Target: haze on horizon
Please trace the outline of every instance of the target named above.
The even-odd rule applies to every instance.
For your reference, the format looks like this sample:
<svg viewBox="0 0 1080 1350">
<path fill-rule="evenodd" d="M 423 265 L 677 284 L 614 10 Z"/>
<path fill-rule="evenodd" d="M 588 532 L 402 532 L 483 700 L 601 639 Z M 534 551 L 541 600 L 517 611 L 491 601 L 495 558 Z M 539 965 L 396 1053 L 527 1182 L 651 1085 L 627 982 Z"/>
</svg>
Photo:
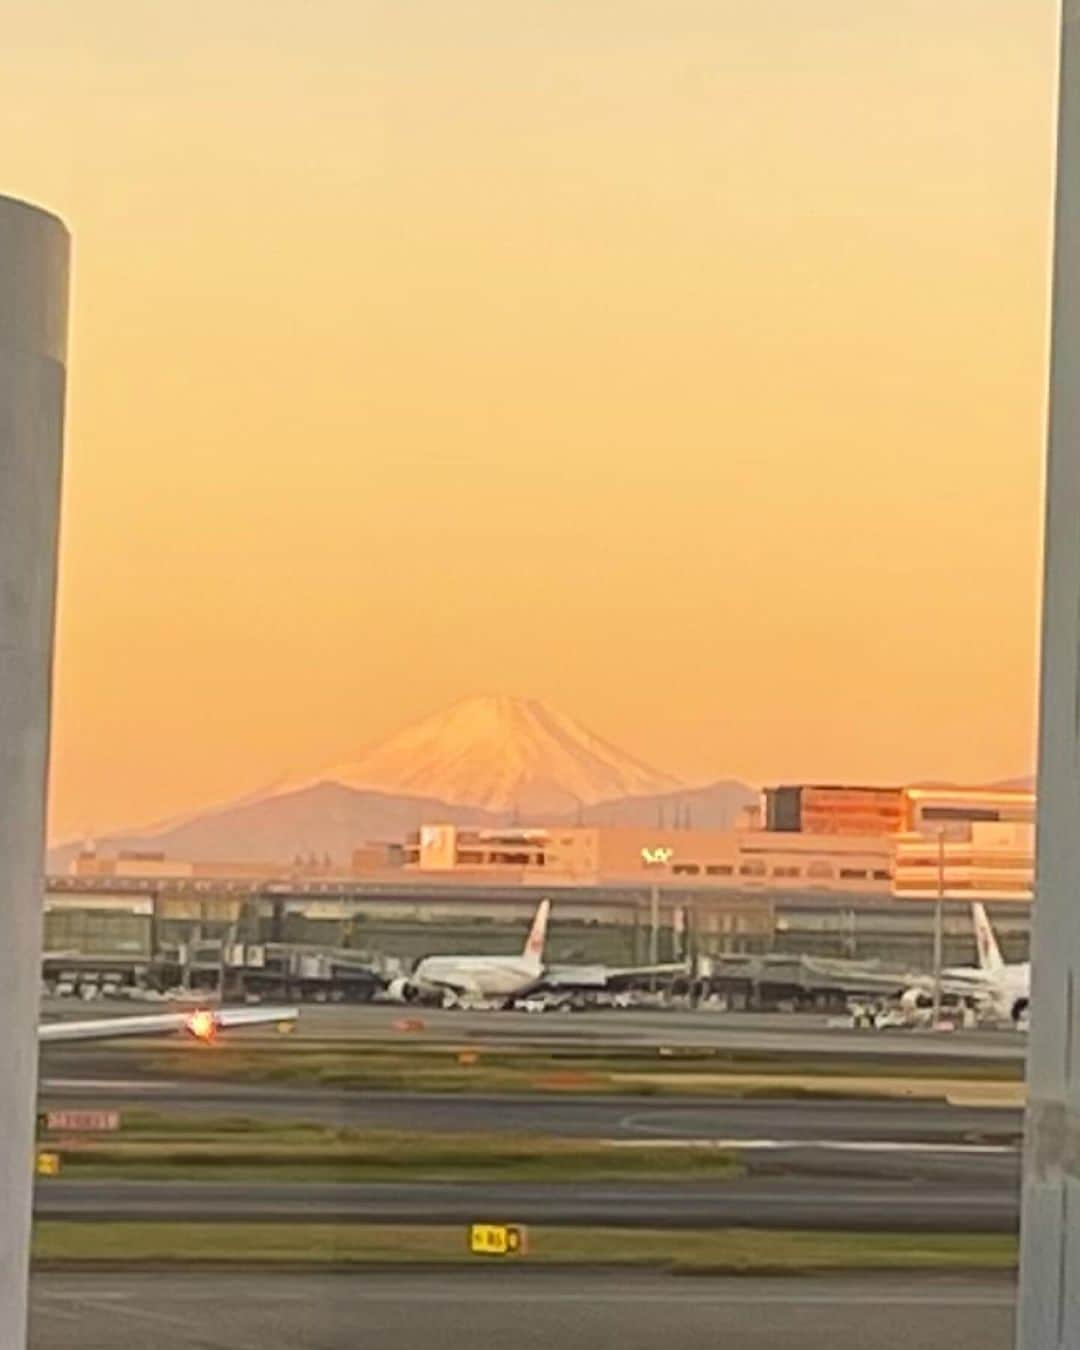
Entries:
<svg viewBox="0 0 1080 1350">
<path fill-rule="evenodd" d="M 546 698 L 619 746 L 680 778 L 994 779 L 1027 772 L 1032 762 L 1054 53 L 1052 0 L 900 0 L 875 12 L 859 0 L 586 0 L 575 7 L 513 0 L 259 0 L 165 6 L 118 0 L 83 7 L 13 0 L 4 12 L 13 61 L 0 100 L 7 191 L 58 209 L 74 230 L 76 264 L 52 805 L 53 837 L 166 816 L 334 761 L 455 699 L 493 690 Z"/>
</svg>

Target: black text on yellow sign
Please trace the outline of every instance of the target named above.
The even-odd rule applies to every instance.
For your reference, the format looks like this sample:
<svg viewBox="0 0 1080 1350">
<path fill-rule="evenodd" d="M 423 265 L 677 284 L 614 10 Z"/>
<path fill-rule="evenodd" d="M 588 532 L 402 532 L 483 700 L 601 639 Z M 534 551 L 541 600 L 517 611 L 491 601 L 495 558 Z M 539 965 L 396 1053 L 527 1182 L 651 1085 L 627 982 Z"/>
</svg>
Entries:
<svg viewBox="0 0 1080 1350">
<path fill-rule="evenodd" d="M 471 1224 L 469 1231 L 469 1249 L 474 1254 L 484 1256 L 520 1256 L 526 1252 L 526 1231 L 522 1226 L 499 1224 Z"/>
</svg>

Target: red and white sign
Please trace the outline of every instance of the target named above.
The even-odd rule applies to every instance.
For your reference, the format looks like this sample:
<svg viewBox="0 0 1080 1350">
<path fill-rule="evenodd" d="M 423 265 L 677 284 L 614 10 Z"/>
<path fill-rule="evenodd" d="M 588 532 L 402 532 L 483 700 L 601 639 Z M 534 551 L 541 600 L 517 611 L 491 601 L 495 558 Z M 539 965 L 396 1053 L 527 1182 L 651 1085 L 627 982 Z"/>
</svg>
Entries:
<svg viewBox="0 0 1080 1350">
<path fill-rule="evenodd" d="M 90 1110 L 54 1110 L 46 1113 L 45 1122 L 46 1129 L 50 1131 L 77 1132 L 108 1132 L 120 1130 L 120 1116 L 118 1111 Z"/>
</svg>

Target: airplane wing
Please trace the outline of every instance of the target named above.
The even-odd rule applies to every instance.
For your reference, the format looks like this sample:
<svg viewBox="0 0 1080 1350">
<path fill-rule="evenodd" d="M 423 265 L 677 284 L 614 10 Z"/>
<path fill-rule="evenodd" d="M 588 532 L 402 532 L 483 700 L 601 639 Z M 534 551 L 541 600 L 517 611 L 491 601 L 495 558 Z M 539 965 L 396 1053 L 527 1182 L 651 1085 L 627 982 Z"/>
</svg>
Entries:
<svg viewBox="0 0 1080 1350">
<path fill-rule="evenodd" d="M 38 1037 L 40 1043 L 109 1039 L 124 1037 L 165 1034 L 175 1031 L 187 1032 L 198 1039 L 211 1040 L 220 1030 L 253 1025 L 292 1023 L 298 1018 L 298 1010 L 294 1007 L 237 1007 L 233 1008 L 199 1008 L 170 1013 L 100 1018 L 81 1021 L 58 1021 L 39 1024 Z"/>
<path fill-rule="evenodd" d="M 872 963 L 806 956 L 801 959 L 803 967 L 808 974 L 833 983 L 838 988 L 867 992 L 876 990 L 899 993 L 912 989 L 933 993 L 934 977 L 926 972 L 915 972 L 878 966 Z M 941 987 L 943 993 L 951 995 L 976 995 L 989 990 L 990 983 L 982 971 L 953 968 L 942 972 Z"/>
<path fill-rule="evenodd" d="M 925 978 L 922 974 L 896 969 L 892 970 L 867 963 L 846 960 L 803 956 L 801 965 L 806 974 L 841 988 L 874 989 L 900 991 L 913 987 L 921 987 Z"/>
<path fill-rule="evenodd" d="M 648 977 L 653 975 L 662 976 L 690 975 L 690 965 L 685 962 L 673 962 L 648 965 L 621 967 L 605 967 L 608 982 Z"/>
<path fill-rule="evenodd" d="M 540 984 L 549 988 L 605 989 L 625 981 L 653 976 L 689 975 L 689 966 L 685 963 L 667 963 L 662 964 L 627 967 L 572 965 L 553 965 L 545 969 Z"/>
</svg>

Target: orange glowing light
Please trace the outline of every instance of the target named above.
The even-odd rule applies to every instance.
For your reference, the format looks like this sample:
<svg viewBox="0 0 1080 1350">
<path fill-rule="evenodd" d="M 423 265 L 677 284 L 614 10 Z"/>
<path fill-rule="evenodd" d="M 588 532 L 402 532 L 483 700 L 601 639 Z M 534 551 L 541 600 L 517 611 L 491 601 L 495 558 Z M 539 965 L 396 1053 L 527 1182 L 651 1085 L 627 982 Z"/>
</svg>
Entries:
<svg viewBox="0 0 1080 1350">
<path fill-rule="evenodd" d="M 213 1013 L 205 1009 L 200 1009 L 191 1013 L 187 1020 L 187 1026 L 192 1035 L 203 1042 L 212 1040 L 217 1029 L 217 1023 Z"/>
</svg>

